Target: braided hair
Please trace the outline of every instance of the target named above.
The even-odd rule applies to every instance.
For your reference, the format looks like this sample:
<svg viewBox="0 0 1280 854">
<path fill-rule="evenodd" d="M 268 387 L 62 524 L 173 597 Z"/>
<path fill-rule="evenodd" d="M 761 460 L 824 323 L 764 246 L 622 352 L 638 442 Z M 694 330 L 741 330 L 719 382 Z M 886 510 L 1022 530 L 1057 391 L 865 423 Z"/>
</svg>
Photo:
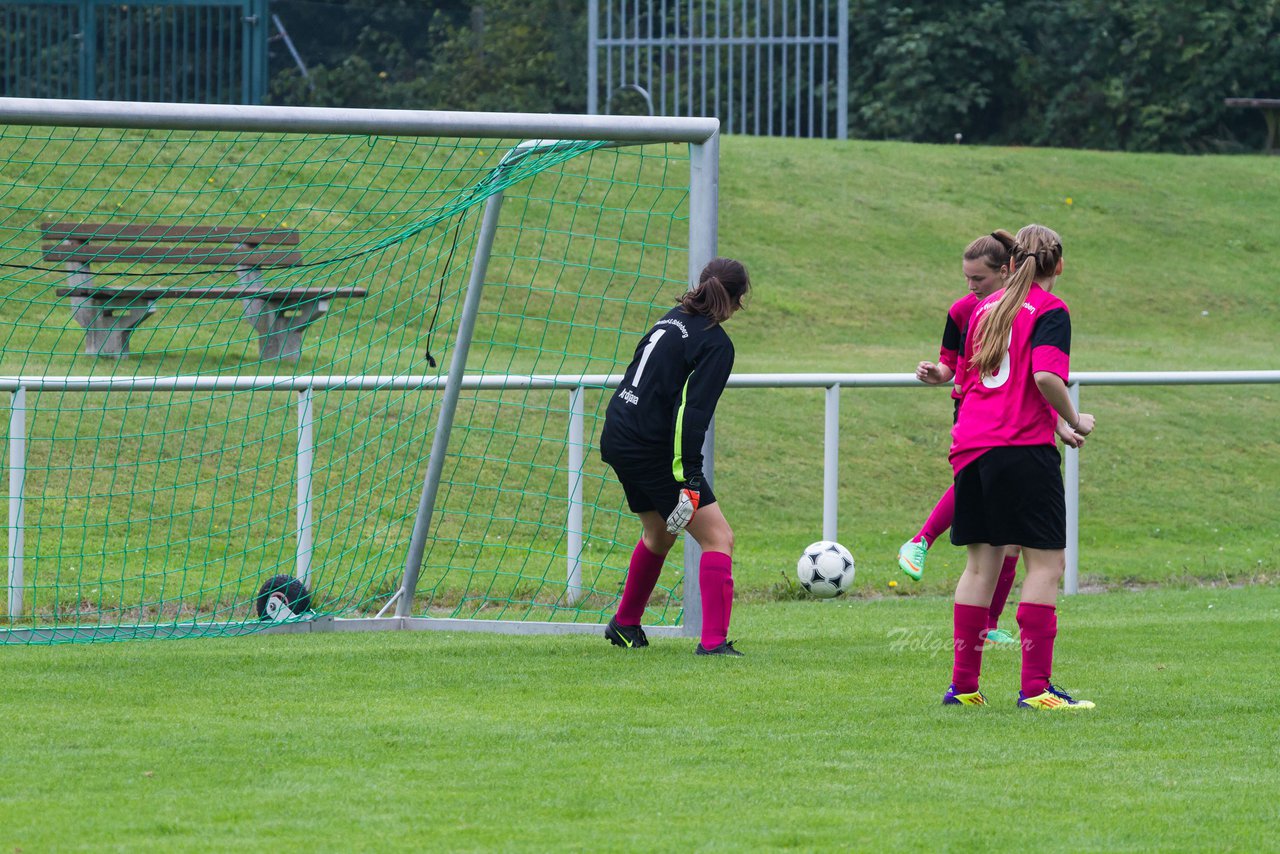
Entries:
<svg viewBox="0 0 1280 854">
<path fill-rule="evenodd" d="M 1062 244 L 1058 234 L 1045 226 L 1032 224 L 1019 229 L 1011 248 L 1011 257 L 1016 269 L 1007 282 L 1003 294 L 993 307 L 979 318 L 974 337 L 974 350 L 970 363 L 985 378 L 995 374 L 1008 351 L 1009 338 L 1013 323 L 1027 297 L 1032 283 L 1056 275 L 1058 265 L 1062 258 Z"/>
</svg>

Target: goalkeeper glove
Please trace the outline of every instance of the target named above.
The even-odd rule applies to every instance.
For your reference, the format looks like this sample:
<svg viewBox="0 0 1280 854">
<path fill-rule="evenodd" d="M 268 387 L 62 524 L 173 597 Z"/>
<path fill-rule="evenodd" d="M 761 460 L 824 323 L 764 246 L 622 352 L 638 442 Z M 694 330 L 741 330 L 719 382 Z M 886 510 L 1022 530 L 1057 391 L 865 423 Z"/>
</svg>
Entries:
<svg viewBox="0 0 1280 854">
<path fill-rule="evenodd" d="M 683 531 L 692 519 L 699 505 L 700 495 L 698 490 L 687 486 L 680 490 L 676 506 L 667 519 L 667 529 L 670 534 L 677 535 Z"/>
</svg>

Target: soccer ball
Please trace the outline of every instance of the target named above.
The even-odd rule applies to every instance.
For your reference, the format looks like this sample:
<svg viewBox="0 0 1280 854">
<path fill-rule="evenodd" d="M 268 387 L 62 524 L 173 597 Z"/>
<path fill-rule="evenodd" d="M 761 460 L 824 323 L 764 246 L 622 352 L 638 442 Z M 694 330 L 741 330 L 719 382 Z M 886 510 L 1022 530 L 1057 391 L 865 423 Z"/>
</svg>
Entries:
<svg viewBox="0 0 1280 854">
<path fill-rule="evenodd" d="M 802 586 L 811 594 L 820 598 L 831 598 L 846 592 L 852 584 L 855 573 L 854 559 L 849 551 L 838 543 L 824 540 L 813 543 L 806 548 L 797 563 L 797 575 Z"/>
<path fill-rule="evenodd" d="M 280 574 L 271 577 L 262 585 L 255 600 L 256 609 L 259 619 L 265 621 L 279 621 L 306 614 L 311 608 L 311 594 L 302 582 L 290 575 Z"/>
</svg>

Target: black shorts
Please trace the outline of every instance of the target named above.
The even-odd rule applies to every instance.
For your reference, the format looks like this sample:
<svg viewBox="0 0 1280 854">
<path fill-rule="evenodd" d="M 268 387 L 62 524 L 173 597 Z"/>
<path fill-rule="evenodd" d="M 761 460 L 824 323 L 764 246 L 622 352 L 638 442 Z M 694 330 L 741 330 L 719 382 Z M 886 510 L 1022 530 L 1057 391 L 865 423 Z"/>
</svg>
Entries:
<svg viewBox="0 0 1280 854">
<path fill-rule="evenodd" d="M 605 460 L 613 469 L 624 490 L 630 510 L 636 514 L 654 510 L 665 519 L 675 508 L 683 483 L 675 479 L 670 461 L 650 458 L 614 458 Z M 699 489 L 699 508 L 715 503 L 716 499 L 709 483 L 704 479 Z"/>
<path fill-rule="evenodd" d="M 955 477 L 955 512 L 950 539 L 955 546 L 983 543 L 995 546 L 1012 545 L 1048 550 L 1064 549 L 1066 544 L 1066 520 L 1064 487 L 1060 468 L 1061 457 L 1056 447 L 1051 445 L 995 447 L 961 470 Z"/>
</svg>

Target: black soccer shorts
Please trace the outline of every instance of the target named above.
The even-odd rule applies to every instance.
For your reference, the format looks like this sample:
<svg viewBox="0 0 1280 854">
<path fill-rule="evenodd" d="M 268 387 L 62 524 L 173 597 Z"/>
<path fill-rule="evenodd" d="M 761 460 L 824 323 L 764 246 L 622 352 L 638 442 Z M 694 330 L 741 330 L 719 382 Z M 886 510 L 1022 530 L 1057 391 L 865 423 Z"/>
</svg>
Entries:
<svg viewBox="0 0 1280 854">
<path fill-rule="evenodd" d="M 1048 550 L 1064 549 L 1066 544 L 1065 494 L 1060 467 L 1062 458 L 1054 445 L 994 447 L 960 471 L 955 478 L 955 515 L 951 530 L 951 543 L 959 546 L 981 543 L 997 546 L 1012 545 Z"/>
<path fill-rule="evenodd" d="M 615 458 L 605 460 L 613 469 L 624 490 L 630 510 L 635 513 L 655 511 L 664 518 L 668 517 L 675 508 L 684 483 L 675 479 L 669 460 L 646 458 Z M 699 509 L 717 502 L 710 483 L 704 479 L 699 488 Z"/>
</svg>

